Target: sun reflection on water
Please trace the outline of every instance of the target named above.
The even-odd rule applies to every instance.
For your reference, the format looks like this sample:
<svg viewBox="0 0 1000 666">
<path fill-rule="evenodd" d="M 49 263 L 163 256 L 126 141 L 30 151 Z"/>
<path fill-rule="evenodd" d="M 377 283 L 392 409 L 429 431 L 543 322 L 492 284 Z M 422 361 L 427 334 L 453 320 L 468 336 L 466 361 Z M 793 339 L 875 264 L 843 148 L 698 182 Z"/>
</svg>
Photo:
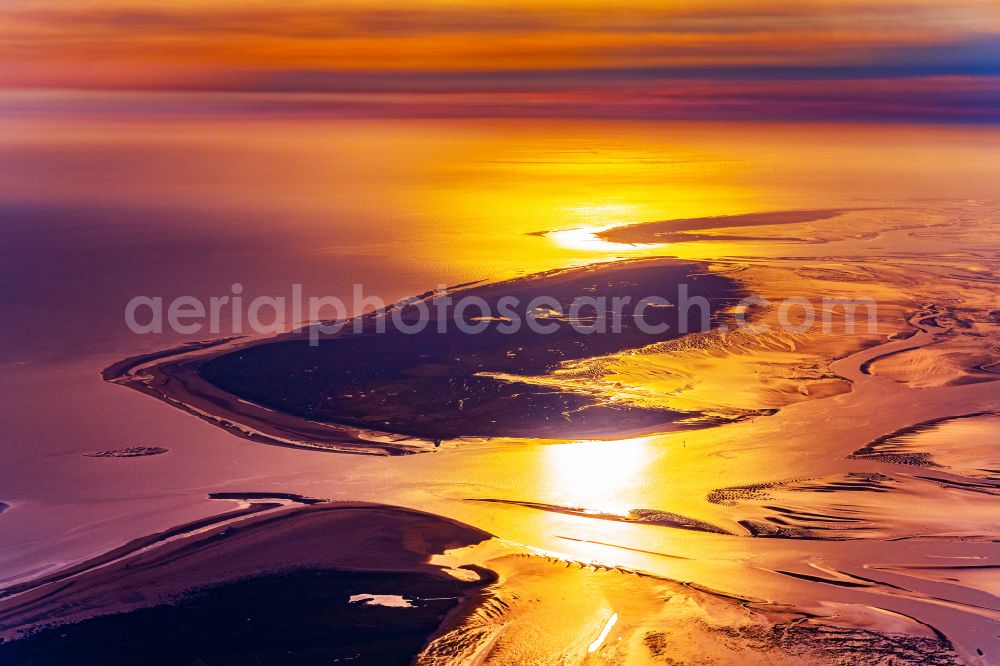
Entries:
<svg viewBox="0 0 1000 666">
<path fill-rule="evenodd" d="M 648 244 L 630 244 L 614 243 L 600 238 L 597 234 L 619 225 L 609 225 L 598 227 L 584 227 L 559 230 L 546 233 L 546 237 L 560 247 L 571 250 L 607 253 L 642 253 L 655 246 Z"/>
<path fill-rule="evenodd" d="M 586 440 L 563 444 L 545 446 L 542 462 L 545 467 L 544 480 L 547 491 L 546 495 L 562 505 L 615 514 L 625 515 L 635 507 L 627 499 L 646 466 L 653 462 L 662 452 L 657 450 L 652 443 L 653 437 L 642 437 L 623 440 L 607 441 Z"/>
</svg>

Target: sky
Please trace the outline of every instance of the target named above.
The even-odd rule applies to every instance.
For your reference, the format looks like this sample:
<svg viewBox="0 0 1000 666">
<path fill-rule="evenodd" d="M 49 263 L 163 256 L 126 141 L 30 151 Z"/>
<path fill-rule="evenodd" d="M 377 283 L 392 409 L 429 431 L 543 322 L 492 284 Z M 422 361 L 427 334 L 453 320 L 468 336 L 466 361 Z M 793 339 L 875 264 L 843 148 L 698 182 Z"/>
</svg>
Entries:
<svg viewBox="0 0 1000 666">
<path fill-rule="evenodd" d="M 147 0 L 5 0 L 0 6 L 0 104 L 24 100 L 25 91 L 85 91 L 201 93 L 187 98 L 191 106 L 233 105 L 252 110 L 372 116 L 492 116 L 679 118 L 873 119 L 954 122 L 1000 122 L 1000 4 L 995 0 L 761 0 L 596 2 L 591 0 L 522 0 L 465 2 L 438 0 L 399 2 L 290 0 L 281 2 L 202 0 L 159 2 Z"/>
</svg>

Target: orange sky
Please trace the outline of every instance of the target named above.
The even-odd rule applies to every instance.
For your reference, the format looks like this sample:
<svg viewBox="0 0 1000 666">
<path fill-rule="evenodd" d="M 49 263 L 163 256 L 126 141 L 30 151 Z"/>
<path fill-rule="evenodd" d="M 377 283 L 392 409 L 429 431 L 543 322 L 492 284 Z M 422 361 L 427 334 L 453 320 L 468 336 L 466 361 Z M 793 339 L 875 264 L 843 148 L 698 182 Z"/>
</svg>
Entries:
<svg viewBox="0 0 1000 666">
<path fill-rule="evenodd" d="M 421 0 L 394 3 L 359 0 L 277 2 L 202 0 L 165 3 L 148 0 L 6 0 L 0 7 L 0 87 L 227 91 L 372 92 L 406 94 L 461 93 L 578 94 L 620 85 L 664 91 L 664 82 L 699 80 L 713 85 L 713 97 L 747 81 L 786 82 L 789 90 L 825 91 L 827 81 L 851 81 L 921 79 L 930 93 L 940 81 L 962 79 L 969 89 L 1000 77 L 1000 4 L 994 0 L 902 0 L 898 2 L 863 0 L 749 1 L 745 0 L 606 3 L 587 0 L 468 2 Z"/>
</svg>

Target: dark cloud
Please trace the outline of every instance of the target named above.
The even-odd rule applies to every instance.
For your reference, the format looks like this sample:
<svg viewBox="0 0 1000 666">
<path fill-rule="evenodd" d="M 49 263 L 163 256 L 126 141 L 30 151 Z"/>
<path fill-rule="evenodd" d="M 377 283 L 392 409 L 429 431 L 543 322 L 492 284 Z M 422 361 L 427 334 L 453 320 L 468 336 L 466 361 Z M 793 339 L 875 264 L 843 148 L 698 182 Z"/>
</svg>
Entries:
<svg viewBox="0 0 1000 666">
<path fill-rule="evenodd" d="M 834 120 L 981 123 L 1000 123 L 1000 78 L 949 77 L 853 81 L 796 81 L 698 80 L 615 85 L 559 92 L 547 91 L 380 93 L 317 93 L 313 94 L 260 92 L 151 92 L 93 93 L 71 96 L 40 93 L 11 96 L 0 102 L 0 116 L 92 115 L 163 115 L 223 117 L 252 116 L 374 118 L 436 118 L 495 117 L 738 120 Z"/>
</svg>

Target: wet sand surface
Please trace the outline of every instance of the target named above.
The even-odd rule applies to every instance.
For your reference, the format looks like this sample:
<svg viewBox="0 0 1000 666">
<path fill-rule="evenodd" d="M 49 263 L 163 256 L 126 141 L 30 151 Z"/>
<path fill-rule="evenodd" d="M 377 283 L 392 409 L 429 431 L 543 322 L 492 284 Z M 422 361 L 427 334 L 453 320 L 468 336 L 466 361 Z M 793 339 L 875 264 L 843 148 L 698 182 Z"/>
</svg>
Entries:
<svg viewBox="0 0 1000 666">
<path fill-rule="evenodd" d="M 79 443 L 34 421 L 9 417 L 42 451 L 51 482 L 38 492 L 9 474 L 1 520 L 10 535 L 1 550 L 7 610 L 28 602 L 44 587 L 91 580 L 95 588 L 69 586 L 33 616 L 11 612 L 5 631 L 14 632 L 92 593 L 96 615 L 118 588 L 100 574 L 133 558 L 163 558 L 163 573 L 140 585 L 146 610 L 197 619 L 184 595 L 169 612 L 157 587 L 175 581 L 177 593 L 205 584 L 207 609 L 279 593 L 275 578 L 226 589 L 228 574 L 197 581 L 172 572 L 187 559 L 166 556 L 219 521 L 259 521 L 276 512 L 321 509 L 320 500 L 375 502 L 416 509 L 468 525 L 479 536 L 455 543 L 431 539 L 406 566 L 386 562 L 386 571 L 434 577 L 470 563 L 496 573 L 482 597 L 446 616 L 435 612 L 411 636 L 420 663 L 888 663 L 992 664 L 1000 658 L 996 450 L 1000 389 L 995 380 L 1000 323 L 995 316 L 1000 250 L 993 227 L 999 205 L 980 181 L 958 159 L 955 182 L 916 177 L 918 167 L 900 166 L 909 191 L 882 196 L 851 175 L 848 197 L 812 191 L 793 201 L 741 202 L 703 213 L 679 209 L 618 219 L 602 208 L 590 229 L 553 219 L 546 236 L 526 236 L 543 225 L 525 219 L 515 242 L 573 255 L 546 256 L 525 272 L 535 274 L 555 266 L 660 257 L 704 264 L 706 273 L 774 302 L 792 295 L 820 303 L 823 297 L 870 298 L 878 302 L 877 325 L 870 331 L 865 317 L 848 333 L 842 311 L 828 310 L 834 330 L 783 331 L 772 309 L 751 313 L 768 331 L 721 331 L 591 350 L 518 370 L 519 393 L 570 395 L 630 416 L 667 415 L 662 425 L 641 420 L 619 433 L 555 428 L 529 409 L 507 412 L 508 429 L 484 430 L 453 416 L 407 430 L 405 409 L 374 423 L 374 401 L 353 425 L 340 423 L 346 401 L 327 422 L 310 421 L 273 403 L 255 405 L 204 380 L 196 371 L 200 361 L 273 345 L 268 339 L 149 343 L 70 364 L 80 377 L 11 365 L 6 386 L 35 391 L 82 413 L 95 409 L 91 395 L 113 408 L 120 439 L 99 443 L 88 420 L 72 421 Z M 337 526 L 329 568 L 371 567 L 372 520 Z M 407 595 L 377 576 L 364 580 L 371 589 L 348 590 L 350 578 L 325 578 L 340 612 L 409 612 L 413 609 L 349 604 L 344 595 Z M 437 266 L 394 297 L 484 276 Z M 80 454 L 139 446 L 170 448 L 167 455 L 90 459 Z M 126 624 L 72 630 L 77 646 Z M 296 543 L 295 530 L 276 529 L 260 539 Z M 697 428 L 672 431 L 678 415 L 696 415 Z M 40 464 L 26 453 L 13 452 L 11 469 Z M 55 649 L 41 632 L 22 649 Z M 125 362 L 101 384 L 97 371 L 127 357 Z M 199 569 L 199 576 L 236 565 L 228 560 Z M 32 402 L 12 390 L 11 412 Z M 790 181 L 807 189 L 830 174 L 810 174 L 814 181 Z M 660 221 L 643 230 L 645 220 L 682 220 L 681 229 Z M 85 471 L 88 484 L 63 483 Z M 488 378 L 503 387 L 511 371 Z M 290 577 L 288 590 L 311 585 Z M 401 543 L 388 527 L 379 538 Z M 438 520 L 424 517 L 419 532 Z"/>
</svg>

